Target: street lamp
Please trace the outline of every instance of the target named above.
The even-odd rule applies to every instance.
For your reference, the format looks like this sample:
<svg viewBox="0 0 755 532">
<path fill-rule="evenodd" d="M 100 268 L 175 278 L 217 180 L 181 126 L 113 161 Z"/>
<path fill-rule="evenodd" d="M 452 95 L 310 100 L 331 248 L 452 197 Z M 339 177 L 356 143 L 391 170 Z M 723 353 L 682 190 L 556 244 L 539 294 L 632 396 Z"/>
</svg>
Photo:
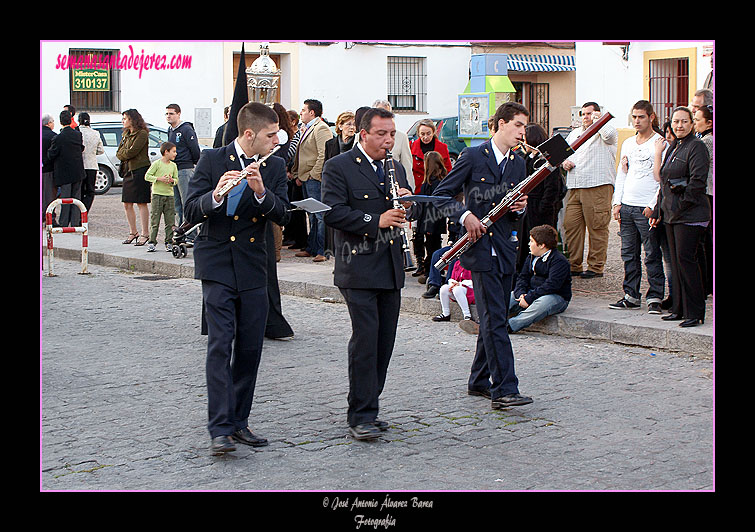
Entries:
<svg viewBox="0 0 755 532">
<path fill-rule="evenodd" d="M 269 55 L 269 46 L 265 43 L 260 46 L 260 55 L 246 71 L 247 77 L 247 85 L 249 101 L 259 102 L 271 106 L 275 103 L 281 74 L 280 70 Z"/>
</svg>

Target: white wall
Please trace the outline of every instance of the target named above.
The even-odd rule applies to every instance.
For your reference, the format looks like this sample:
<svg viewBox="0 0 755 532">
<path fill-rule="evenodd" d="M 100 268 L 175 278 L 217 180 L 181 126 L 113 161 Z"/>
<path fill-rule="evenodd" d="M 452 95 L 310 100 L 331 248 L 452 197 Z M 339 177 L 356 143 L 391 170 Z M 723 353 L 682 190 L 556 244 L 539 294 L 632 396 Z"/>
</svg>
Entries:
<svg viewBox="0 0 755 532">
<path fill-rule="evenodd" d="M 668 41 L 664 42 L 637 42 L 631 41 L 627 60 L 622 60 L 622 47 L 614 45 L 604 45 L 600 42 L 577 42 L 575 46 L 575 58 L 577 70 L 576 83 L 576 100 L 574 105 L 579 106 L 588 101 L 594 101 L 612 113 L 615 118 L 616 127 L 632 126 L 629 120 L 632 105 L 644 96 L 643 75 L 644 51 L 665 50 L 684 48 L 697 48 L 697 66 L 696 79 L 690 81 L 696 87 L 702 87 L 706 77 L 710 71 L 710 58 L 703 58 L 703 46 L 713 42 Z"/>
<path fill-rule="evenodd" d="M 182 110 L 182 120 L 194 122 L 194 108 L 211 108 L 213 132 L 223 122 L 223 82 L 222 43 L 204 42 L 76 41 L 40 43 L 40 114 L 48 113 L 54 116 L 57 124 L 58 116 L 64 105 L 70 103 L 69 72 L 57 67 L 59 55 L 69 55 L 69 48 L 99 48 L 120 50 L 122 56 L 161 55 L 165 55 L 169 62 L 174 55 L 191 56 L 191 68 L 166 70 L 144 70 L 128 69 L 121 71 L 121 110 L 136 108 L 148 123 L 167 128 L 165 117 L 165 106 L 171 103 L 178 103 Z M 121 113 L 90 113 L 94 121 L 114 120 L 120 121 Z"/>
<path fill-rule="evenodd" d="M 360 44 L 348 50 L 341 41 L 328 46 L 312 46 L 301 43 L 271 43 L 271 53 L 282 52 L 286 63 L 279 66 L 289 73 L 290 86 L 281 86 L 281 102 L 287 107 L 300 111 L 304 98 L 315 98 L 323 101 L 325 117 L 332 121 L 344 110 L 353 110 L 387 97 L 387 56 L 408 56 L 427 57 L 427 114 L 396 114 L 397 127 L 405 131 L 419 118 L 457 115 L 457 95 L 466 88 L 471 49 L 468 43 L 448 43 L 452 46 Z M 166 55 L 169 59 L 176 54 L 191 55 L 191 68 L 183 70 L 142 70 L 129 69 L 121 71 L 121 110 L 136 108 L 146 121 L 160 127 L 168 127 L 164 116 L 166 104 L 177 103 L 182 107 L 182 120 L 194 122 L 194 108 L 210 108 L 212 115 L 212 132 L 223 123 L 222 111 L 232 95 L 232 53 L 241 44 L 228 42 L 52 41 L 40 43 L 40 114 L 49 113 L 57 118 L 64 105 L 70 102 L 68 71 L 56 68 L 59 55 L 68 55 L 70 48 L 100 48 L 121 50 L 121 55 Z M 121 121 L 120 113 L 91 113 L 94 121 L 112 120 Z M 247 52 L 257 52 L 259 43 L 245 43 Z"/>
<path fill-rule="evenodd" d="M 324 115 L 333 122 L 339 113 L 346 110 L 354 111 L 362 106 L 368 106 L 378 99 L 387 99 L 387 56 L 426 57 L 428 95 L 427 100 L 427 114 L 396 114 L 396 128 L 406 131 L 419 118 L 457 115 L 457 95 L 464 91 L 467 83 L 471 48 L 467 46 L 451 46 L 447 47 L 378 45 L 358 44 L 348 50 L 341 41 L 328 46 L 311 46 L 301 43 L 299 51 L 300 61 L 298 87 L 298 93 L 302 101 L 292 103 L 292 107 L 299 111 L 305 98 L 315 98 L 323 103 Z"/>
</svg>

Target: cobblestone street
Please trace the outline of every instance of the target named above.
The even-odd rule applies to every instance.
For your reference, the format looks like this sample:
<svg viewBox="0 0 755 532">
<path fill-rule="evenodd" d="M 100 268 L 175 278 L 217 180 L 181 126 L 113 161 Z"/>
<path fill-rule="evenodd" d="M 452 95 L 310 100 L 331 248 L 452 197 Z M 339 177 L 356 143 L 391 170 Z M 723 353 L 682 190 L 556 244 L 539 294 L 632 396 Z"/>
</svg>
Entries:
<svg viewBox="0 0 755 532">
<path fill-rule="evenodd" d="M 485 399 L 466 395 L 466 381 L 476 338 L 459 330 L 455 323 L 433 323 L 425 316 L 403 312 L 379 415 L 391 428 L 375 443 L 354 442 L 348 435 L 345 418 L 347 386 L 346 345 L 351 329 L 345 305 L 283 295 L 283 310 L 297 334 L 293 341 L 266 341 L 250 423 L 252 430 L 270 439 L 270 446 L 258 449 L 243 447 L 221 458 L 208 453 L 204 360 L 207 339 L 199 332 L 201 293 L 199 280 L 171 278 L 90 265 L 90 275 L 78 275 L 81 266 L 74 261 L 56 261 L 56 277 L 42 277 L 41 444 L 41 490 L 713 490 L 713 360 L 603 342 L 532 333 L 512 336 L 521 392 L 534 398 L 532 405 L 495 411 Z"/>
</svg>

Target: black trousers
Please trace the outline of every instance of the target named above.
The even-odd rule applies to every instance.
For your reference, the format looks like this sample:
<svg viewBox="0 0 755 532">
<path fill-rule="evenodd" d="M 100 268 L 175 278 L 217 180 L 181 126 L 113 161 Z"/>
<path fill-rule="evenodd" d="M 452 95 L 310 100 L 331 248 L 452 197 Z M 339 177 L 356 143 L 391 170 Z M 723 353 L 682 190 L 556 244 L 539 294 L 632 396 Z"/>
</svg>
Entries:
<svg viewBox="0 0 755 532">
<path fill-rule="evenodd" d="M 400 290 L 374 290 L 341 288 L 340 290 L 347 304 L 352 324 L 352 335 L 348 344 L 348 365 L 349 385 L 347 419 L 349 427 L 373 421 L 377 418 L 379 406 L 378 399 L 384 387 L 388 368 L 394 345 L 400 307 Z"/>
<path fill-rule="evenodd" d="M 687 319 L 704 319 L 705 311 L 705 287 L 697 253 L 707 230 L 707 227 L 681 224 L 671 224 L 666 223 L 665 227 L 671 256 L 672 274 L 672 312 L 680 315 Z"/>
<path fill-rule="evenodd" d="M 507 329 L 508 304 L 512 287 L 512 275 L 503 273 L 498 260 L 492 260 L 492 270 L 484 272 L 471 272 L 475 295 L 475 300 L 480 322 L 475 354 L 468 383 L 470 389 L 482 390 L 489 389 L 493 399 L 513 393 L 519 393 L 518 382 L 515 372 L 513 351 Z"/>
<path fill-rule="evenodd" d="M 208 405 L 208 429 L 211 437 L 231 434 L 237 430 L 247 427 L 261 356 L 268 309 L 268 299 L 266 287 L 240 292 L 221 283 L 203 280 L 202 284 L 204 309 L 208 335 L 206 370 Z"/>
</svg>

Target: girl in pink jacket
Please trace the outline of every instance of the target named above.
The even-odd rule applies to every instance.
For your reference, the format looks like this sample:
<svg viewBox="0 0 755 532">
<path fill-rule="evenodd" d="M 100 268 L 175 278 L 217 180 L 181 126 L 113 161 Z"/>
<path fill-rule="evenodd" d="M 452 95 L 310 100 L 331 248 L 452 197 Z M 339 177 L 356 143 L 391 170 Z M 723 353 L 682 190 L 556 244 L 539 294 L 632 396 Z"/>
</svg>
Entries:
<svg viewBox="0 0 755 532">
<path fill-rule="evenodd" d="M 451 275 L 447 283 L 441 287 L 439 293 L 442 309 L 442 313 L 432 318 L 433 321 L 450 321 L 450 300 L 456 301 L 459 305 L 461 309 L 465 320 L 471 320 L 470 305 L 475 303 L 473 285 L 470 271 L 462 267 L 460 261 L 456 261 L 453 267 Z"/>
</svg>

